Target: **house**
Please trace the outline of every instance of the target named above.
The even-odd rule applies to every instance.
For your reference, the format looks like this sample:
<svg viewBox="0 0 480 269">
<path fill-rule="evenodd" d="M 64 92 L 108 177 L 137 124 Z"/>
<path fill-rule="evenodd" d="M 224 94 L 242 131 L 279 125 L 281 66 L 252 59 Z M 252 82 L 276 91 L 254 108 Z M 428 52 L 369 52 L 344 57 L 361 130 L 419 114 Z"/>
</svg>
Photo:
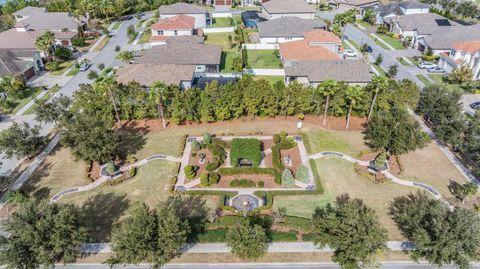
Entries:
<svg viewBox="0 0 480 269">
<path fill-rule="evenodd" d="M 126 84 L 134 80 L 144 87 L 148 88 L 156 81 L 161 81 L 168 85 L 175 85 L 182 89 L 187 89 L 191 87 L 194 77 L 195 65 L 164 64 L 147 63 L 143 64 L 130 64 L 120 68 L 116 72 L 116 78 L 119 83 Z"/>
<path fill-rule="evenodd" d="M 345 82 L 351 85 L 360 85 L 362 86 L 368 84 L 371 80 L 370 66 L 362 61 L 352 60 L 331 60 L 329 61 L 295 61 L 284 66 L 285 74 L 285 80 L 287 84 L 296 81 L 305 86 L 311 86 L 315 87 L 324 81 L 330 79 Z"/>
<path fill-rule="evenodd" d="M 411 38 L 411 46 L 423 52 L 431 50 L 434 55 L 439 55 L 450 50 L 452 43 L 457 42 L 475 40 L 480 38 L 480 25 L 475 25 L 467 26 L 459 24 L 435 13 L 425 13 L 423 14 L 413 14 L 394 17 L 386 19 L 385 22 L 389 25 L 390 31 L 398 35 L 402 38 Z"/>
<path fill-rule="evenodd" d="M 326 24 L 319 20 L 313 19 L 303 19 L 296 17 L 283 17 L 281 18 L 275 19 L 259 23 L 258 25 L 259 31 L 260 43 L 265 44 L 274 44 L 304 39 L 304 33 L 307 32 L 326 28 Z"/>
<path fill-rule="evenodd" d="M 190 36 L 194 35 L 194 30 L 195 18 L 190 16 L 184 15 L 179 15 L 163 19 L 158 22 L 154 24 L 150 27 L 152 34 L 150 40 L 151 43 L 159 43 L 164 44 L 169 37 L 176 36 Z"/>
<path fill-rule="evenodd" d="M 27 80 L 33 76 L 39 71 L 43 68 L 43 63 L 41 59 L 40 53 L 34 49 L 14 49 L 10 50 L 0 49 L 0 77 L 4 76 L 8 76 L 19 77 L 25 80 Z"/>
<path fill-rule="evenodd" d="M 429 13 L 429 5 L 420 2 L 412 1 L 406 1 L 404 2 L 394 2 L 383 4 L 377 4 L 363 9 L 363 11 L 370 9 L 374 11 L 375 15 L 375 22 L 380 25 L 385 23 L 385 19 L 394 17 L 398 16 L 416 14 L 422 14 Z"/>
<path fill-rule="evenodd" d="M 209 14 L 205 8 L 196 5 L 180 2 L 174 4 L 161 6 L 159 9 L 160 19 L 165 19 L 173 17 L 180 15 L 186 15 L 195 18 L 194 29 L 202 28 L 206 28 L 210 21 L 210 17 Z"/>
<path fill-rule="evenodd" d="M 480 39 L 474 41 L 458 42 L 453 43 L 451 50 L 447 53 L 441 53 L 439 61 L 439 66 L 444 68 L 447 72 L 451 72 L 460 65 L 464 64 L 468 66 L 472 71 L 473 76 L 472 77 L 473 80 L 480 80 Z"/>
<path fill-rule="evenodd" d="M 278 18 L 294 16 L 303 19 L 314 19 L 316 11 L 315 7 L 307 4 L 304 0 L 271 0 L 261 4 L 262 6 L 262 15 L 269 20 L 278 19 Z"/>
<path fill-rule="evenodd" d="M 328 4 L 335 9 L 346 10 L 348 10 L 353 9 L 358 10 L 373 6 L 379 2 L 378 0 L 328 0 Z"/>
<path fill-rule="evenodd" d="M 292 61 L 323 60 L 336 60 L 340 59 L 341 41 L 335 34 L 324 30 L 319 30 L 317 31 L 305 32 L 303 40 L 292 41 L 279 44 L 279 52 L 281 60 L 285 64 Z"/>
<path fill-rule="evenodd" d="M 195 73 L 218 73 L 220 68 L 222 47 L 221 46 L 201 44 L 193 42 L 177 42 L 167 42 L 167 44 L 162 46 L 155 46 L 150 49 L 145 51 L 136 59 L 136 63 L 141 64 L 161 64 L 190 65 L 195 66 Z"/>
</svg>

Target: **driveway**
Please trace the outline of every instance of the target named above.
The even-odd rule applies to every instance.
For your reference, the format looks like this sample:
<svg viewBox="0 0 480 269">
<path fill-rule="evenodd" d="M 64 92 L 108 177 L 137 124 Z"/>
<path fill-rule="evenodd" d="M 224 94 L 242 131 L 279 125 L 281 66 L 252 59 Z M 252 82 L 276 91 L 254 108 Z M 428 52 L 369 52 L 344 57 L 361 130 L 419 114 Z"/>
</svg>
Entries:
<svg viewBox="0 0 480 269">
<path fill-rule="evenodd" d="M 115 59 L 117 53 L 114 48 L 118 45 L 123 49 L 127 48 L 128 38 L 126 32 L 129 25 L 135 24 L 139 21 L 135 18 L 131 20 L 122 22 L 118 30 L 114 32 L 111 39 L 102 51 L 89 53 L 82 56 L 83 57 L 91 60 L 93 64 L 90 70 L 100 71 L 97 66 L 102 63 L 107 67 L 115 67 L 121 63 Z M 80 72 L 68 81 L 54 96 L 64 95 L 70 97 L 72 97 L 76 90 L 79 88 L 80 84 L 91 83 L 91 82 L 87 77 L 87 72 Z M 46 135 L 51 132 L 53 128 L 53 124 L 42 124 L 36 121 L 35 116 L 29 115 L 31 116 L 8 119 L 1 122 L 0 128 L 11 125 L 12 119 L 16 122 L 28 122 L 31 126 L 40 125 L 40 135 Z M 2 163 L 0 170 L 0 175 L 5 176 L 9 175 L 20 163 L 24 159 L 11 158 L 13 159 L 8 159 L 1 153 L 0 160 Z"/>
<path fill-rule="evenodd" d="M 480 101 L 480 94 L 466 94 L 462 96 L 462 108 L 464 113 L 469 113 L 467 114 L 473 115 L 475 114 L 475 110 L 470 107 L 470 104 Z"/>
</svg>

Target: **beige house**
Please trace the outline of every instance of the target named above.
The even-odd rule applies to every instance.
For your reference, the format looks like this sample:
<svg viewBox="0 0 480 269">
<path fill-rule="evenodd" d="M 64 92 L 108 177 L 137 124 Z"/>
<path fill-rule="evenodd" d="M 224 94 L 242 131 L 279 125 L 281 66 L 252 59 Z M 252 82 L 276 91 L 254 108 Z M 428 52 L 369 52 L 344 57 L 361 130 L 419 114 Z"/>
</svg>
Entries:
<svg viewBox="0 0 480 269">
<path fill-rule="evenodd" d="M 276 19 L 284 17 L 290 17 L 294 16 L 303 19 L 314 19 L 316 11 L 315 6 L 307 4 L 304 0 L 271 0 L 261 4 L 262 6 L 262 13 L 265 18 L 269 20 Z"/>
</svg>

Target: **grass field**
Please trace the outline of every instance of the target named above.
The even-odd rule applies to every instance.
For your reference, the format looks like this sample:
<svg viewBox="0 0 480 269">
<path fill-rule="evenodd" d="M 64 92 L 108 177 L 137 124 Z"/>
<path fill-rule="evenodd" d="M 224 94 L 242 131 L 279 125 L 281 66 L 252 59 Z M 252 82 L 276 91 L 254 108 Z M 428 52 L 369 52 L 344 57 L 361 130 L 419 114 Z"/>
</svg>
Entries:
<svg viewBox="0 0 480 269">
<path fill-rule="evenodd" d="M 47 93 L 40 98 L 39 97 L 39 101 L 42 101 L 50 99 L 50 98 L 61 88 L 57 85 L 49 89 Z M 30 108 L 25 111 L 24 115 L 33 114 L 36 110 L 38 106 L 37 105 L 37 104 L 33 104 Z M 77 68 L 76 70 L 78 70 Z"/>
<path fill-rule="evenodd" d="M 282 68 L 282 64 L 276 53 L 276 50 L 247 50 L 248 60 L 248 66 L 251 68 L 271 68 L 273 69 Z"/>
<path fill-rule="evenodd" d="M 436 83 L 443 83 L 443 75 L 441 74 L 428 74 L 428 77 Z"/>
<path fill-rule="evenodd" d="M 375 35 L 377 36 L 395 49 L 398 50 L 405 49 L 402 44 L 401 41 L 395 38 L 382 34 L 380 34 L 376 33 Z M 378 44 L 383 48 L 389 50 L 391 49 L 389 48 L 382 43 L 382 42 L 378 40 L 372 35 L 370 37 Z"/>
<path fill-rule="evenodd" d="M 138 42 L 138 44 L 141 44 L 148 43 L 150 40 L 152 33 L 150 29 L 146 29 L 143 33 Z"/>
<path fill-rule="evenodd" d="M 407 62 L 401 57 L 396 57 L 396 59 L 401 65 L 408 66 L 412 66 Z"/>
<path fill-rule="evenodd" d="M 416 77 L 423 83 L 424 83 L 425 86 L 431 85 L 432 83 L 428 78 L 421 74 L 417 74 Z"/>
<path fill-rule="evenodd" d="M 349 39 L 348 42 L 360 52 L 360 45 L 353 40 L 351 39 Z"/>
<path fill-rule="evenodd" d="M 120 21 L 117 21 L 113 23 L 112 30 L 116 30 L 120 27 L 121 23 Z"/>
<path fill-rule="evenodd" d="M 272 86 L 276 84 L 278 82 L 284 82 L 285 77 L 283 76 L 253 76 L 253 79 L 256 80 L 264 79 L 268 81 L 269 81 Z"/>
<path fill-rule="evenodd" d="M 212 33 L 210 34 L 206 34 L 205 37 L 205 44 L 208 44 L 217 45 L 221 46 L 223 51 L 229 52 L 233 52 L 238 51 L 238 44 L 233 40 L 234 34 L 235 33 Z M 232 38 L 232 42 L 229 42 L 228 37 L 229 36 L 233 37 Z"/>
<path fill-rule="evenodd" d="M 64 74 L 62 73 L 66 73 L 64 72 L 75 64 L 75 60 L 69 60 L 71 61 L 67 61 L 60 64 L 60 68 L 58 70 L 51 72 L 50 73 L 50 74 L 56 76 L 60 76 Z"/>
<path fill-rule="evenodd" d="M 246 29 L 242 29 L 243 37 L 245 41 L 245 43 L 251 43 L 251 41 L 249 37 L 249 33 L 251 33 L 258 32 L 258 28 L 244 28 Z"/>
<path fill-rule="evenodd" d="M 32 100 L 42 92 L 42 89 L 38 87 L 29 87 L 24 90 L 25 91 L 25 95 L 24 98 L 21 99 L 16 102 L 16 106 L 12 109 L 11 114 L 15 114 L 16 113 L 21 109 L 28 103 Z"/>
<path fill-rule="evenodd" d="M 380 75 L 386 76 L 386 74 L 385 70 L 381 67 L 375 64 L 371 64 L 372 67 L 379 73 L 380 73 Z"/>
<path fill-rule="evenodd" d="M 237 57 L 241 57 L 241 54 L 238 52 L 222 52 L 222 57 L 220 67 L 220 71 L 223 72 L 234 72 L 237 70 L 233 70 L 233 65 L 232 67 L 233 59 Z"/>
<path fill-rule="evenodd" d="M 229 17 L 225 18 L 213 18 L 213 22 L 212 27 L 229 27 L 233 26 L 233 19 Z"/>
</svg>

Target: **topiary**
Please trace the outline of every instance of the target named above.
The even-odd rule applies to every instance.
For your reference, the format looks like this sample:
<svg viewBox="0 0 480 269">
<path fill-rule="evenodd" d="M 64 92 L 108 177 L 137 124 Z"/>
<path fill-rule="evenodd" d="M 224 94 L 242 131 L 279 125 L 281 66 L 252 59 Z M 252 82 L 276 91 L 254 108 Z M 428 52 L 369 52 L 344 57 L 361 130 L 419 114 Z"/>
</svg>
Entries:
<svg viewBox="0 0 480 269">
<path fill-rule="evenodd" d="M 209 178 L 209 174 L 207 173 L 202 173 L 200 176 L 200 180 L 201 186 L 206 187 L 210 186 Z"/>
<path fill-rule="evenodd" d="M 263 188 L 265 184 L 264 181 L 258 181 L 257 183 L 257 187 L 262 188 Z"/>
<path fill-rule="evenodd" d="M 285 169 L 282 174 L 282 186 L 287 188 L 294 187 L 295 183 L 295 180 L 292 174 L 291 170 L 287 169 Z"/>
<path fill-rule="evenodd" d="M 209 178 L 209 181 L 210 185 L 214 185 L 219 183 L 220 179 L 220 174 L 216 172 L 213 172 L 208 174 Z"/>
<path fill-rule="evenodd" d="M 273 137 L 273 141 L 276 145 L 277 144 L 281 142 L 281 138 L 279 134 L 274 134 Z"/>
<path fill-rule="evenodd" d="M 380 169 L 382 169 L 384 166 L 387 159 L 387 153 L 384 151 L 383 151 L 377 155 L 374 162 L 375 168 Z"/>
<path fill-rule="evenodd" d="M 196 174 L 196 171 L 199 169 L 197 168 L 199 167 L 195 166 L 188 165 L 184 167 L 184 169 L 185 175 L 187 179 L 191 179 L 195 178 Z"/>
<path fill-rule="evenodd" d="M 197 140 L 193 140 L 191 143 L 192 148 L 192 152 L 197 152 L 201 150 L 201 145 Z"/>
<path fill-rule="evenodd" d="M 112 162 L 114 161 L 109 161 L 111 162 L 108 162 L 105 169 L 106 169 L 106 171 L 109 175 L 113 175 L 115 173 L 116 169 L 116 167 L 114 163 Z"/>
<path fill-rule="evenodd" d="M 212 141 L 212 136 L 207 132 L 206 131 L 203 135 L 203 142 L 207 144 L 210 144 Z"/>
<path fill-rule="evenodd" d="M 212 172 L 216 170 L 220 165 L 220 162 L 217 160 L 215 160 L 211 162 L 206 165 L 205 168 L 207 171 Z"/>
<path fill-rule="evenodd" d="M 309 182 L 309 178 L 308 169 L 306 166 L 302 165 L 300 165 L 297 169 L 295 179 L 300 181 L 304 183 L 308 183 Z"/>
</svg>

